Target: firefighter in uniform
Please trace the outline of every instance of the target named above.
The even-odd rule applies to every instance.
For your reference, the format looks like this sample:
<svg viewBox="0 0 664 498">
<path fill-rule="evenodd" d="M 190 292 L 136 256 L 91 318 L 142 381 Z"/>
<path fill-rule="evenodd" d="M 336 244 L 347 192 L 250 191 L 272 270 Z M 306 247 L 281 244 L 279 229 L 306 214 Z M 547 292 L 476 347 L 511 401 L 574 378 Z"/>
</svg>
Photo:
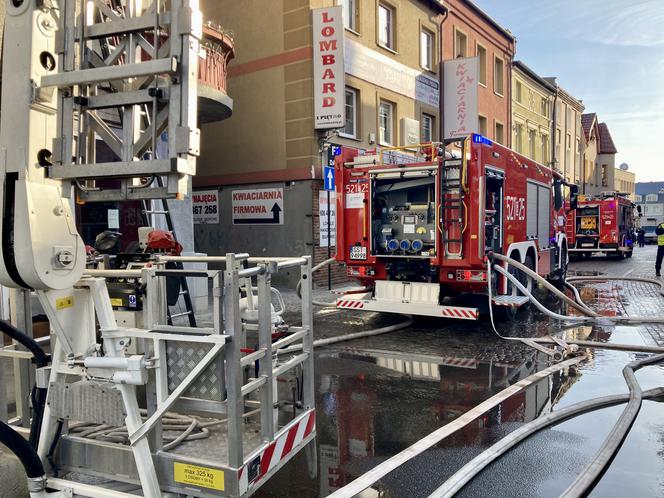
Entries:
<svg viewBox="0 0 664 498">
<path fill-rule="evenodd" d="M 661 272 L 662 262 L 664 258 L 664 222 L 657 225 L 656 232 L 658 244 L 658 249 L 655 270 L 656 268 L 656 276 L 661 276 Z"/>
</svg>

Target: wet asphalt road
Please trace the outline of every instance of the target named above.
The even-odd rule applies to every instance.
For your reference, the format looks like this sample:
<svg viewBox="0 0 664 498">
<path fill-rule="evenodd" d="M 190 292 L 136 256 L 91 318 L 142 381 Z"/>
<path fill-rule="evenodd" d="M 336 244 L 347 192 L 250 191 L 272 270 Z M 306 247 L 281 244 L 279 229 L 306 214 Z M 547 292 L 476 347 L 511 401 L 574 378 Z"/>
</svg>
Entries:
<svg viewBox="0 0 664 498">
<path fill-rule="evenodd" d="M 499 391 L 547 365 L 547 357 L 519 343 L 504 341 L 494 334 L 488 321 L 470 322 L 419 319 L 406 330 L 320 349 L 317 353 L 316 371 L 318 476 L 310 478 L 304 453 L 300 453 L 256 494 L 262 497 L 325 496 L 452 420 Z M 465 429 L 386 476 L 375 486 L 384 497 L 426 497 L 464 464 L 502 436 L 538 416 L 593 397 L 628 392 L 621 372 L 624 365 L 642 354 L 597 349 L 576 372 L 562 372 L 532 386 L 481 417 Z M 494 463 L 458 494 L 467 497 L 555 497 L 565 490 L 596 452 L 623 409 L 622 405 L 580 416 L 537 434 Z M 645 401 L 633 428 L 612 465 L 590 496 L 615 497 L 664 496 L 664 409 L 658 401 Z M 506 336 L 543 336 L 556 333 L 563 337 L 610 342 L 664 346 L 664 327 L 653 325 L 629 326 L 598 325 L 563 329 L 559 324 L 530 309 L 521 310 L 515 320 L 496 323 L 500 333 Z M 664 316 L 664 300 L 653 285 L 622 282 L 601 282 L 580 286 L 584 301 L 605 315 Z M 633 258 L 620 261 L 597 258 L 572 264 L 571 274 L 654 276 L 654 246 L 635 250 Z M 316 317 L 316 337 L 324 337 L 397 323 L 399 317 L 322 309 Z M 651 365 L 636 374 L 644 389 L 664 385 L 664 367 Z M 539 291 L 538 295 L 553 311 L 568 311 Z M 379 496 L 371 490 L 365 496 Z"/>
</svg>

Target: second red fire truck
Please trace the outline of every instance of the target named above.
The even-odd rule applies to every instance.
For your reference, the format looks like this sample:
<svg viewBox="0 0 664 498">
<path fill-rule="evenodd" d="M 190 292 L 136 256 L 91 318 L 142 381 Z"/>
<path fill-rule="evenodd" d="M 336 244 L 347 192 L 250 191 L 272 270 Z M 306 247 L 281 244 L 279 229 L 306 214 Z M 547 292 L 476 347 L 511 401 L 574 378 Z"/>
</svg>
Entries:
<svg viewBox="0 0 664 498">
<path fill-rule="evenodd" d="M 593 253 L 602 253 L 608 255 L 613 255 L 621 259 L 631 257 L 635 240 L 635 226 L 634 205 L 625 194 L 614 192 L 604 192 L 597 196 L 585 195 L 579 195 L 577 209 L 570 213 L 567 222 L 567 233 L 570 253 L 589 258 Z"/>
<path fill-rule="evenodd" d="M 337 260 L 346 264 L 348 275 L 361 281 L 366 288 L 361 292 L 348 294 L 337 300 L 337 307 L 342 308 L 475 320 L 480 317 L 480 306 L 467 304 L 479 300 L 454 298 L 486 294 L 491 284 L 494 304 L 513 309 L 529 301 L 505 278 L 492 271 L 492 281 L 488 283 L 486 258 L 489 253 L 499 253 L 517 260 L 543 276 L 552 280 L 564 278 L 568 261 L 568 244 L 565 232 L 567 207 L 565 203 L 566 190 L 574 204 L 575 187 L 568 188 L 552 170 L 482 136 L 476 134 L 444 144 L 430 144 L 413 147 L 386 148 L 362 154 L 359 150 L 342 148 L 336 159 L 337 191 Z M 508 269 L 528 288 L 533 282 L 513 267 Z"/>
</svg>

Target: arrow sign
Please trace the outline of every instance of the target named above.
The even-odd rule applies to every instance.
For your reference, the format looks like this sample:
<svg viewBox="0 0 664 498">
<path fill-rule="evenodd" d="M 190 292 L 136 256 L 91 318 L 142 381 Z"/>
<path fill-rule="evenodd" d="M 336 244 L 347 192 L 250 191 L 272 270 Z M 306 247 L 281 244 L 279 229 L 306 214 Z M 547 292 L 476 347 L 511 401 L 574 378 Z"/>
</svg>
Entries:
<svg viewBox="0 0 664 498">
<path fill-rule="evenodd" d="M 284 222 L 284 195 L 283 188 L 266 188 L 263 189 L 234 190 L 232 193 L 232 217 L 234 225 L 282 225 Z"/>
<path fill-rule="evenodd" d="M 233 222 L 236 224 L 280 224 L 280 213 L 282 210 L 276 202 L 271 209 L 272 214 L 273 214 L 272 218 L 247 218 L 237 219 Z"/>
<path fill-rule="evenodd" d="M 335 169 L 332 167 L 325 167 L 323 176 L 324 180 L 324 190 L 329 191 L 335 191 Z"/>
</svg>

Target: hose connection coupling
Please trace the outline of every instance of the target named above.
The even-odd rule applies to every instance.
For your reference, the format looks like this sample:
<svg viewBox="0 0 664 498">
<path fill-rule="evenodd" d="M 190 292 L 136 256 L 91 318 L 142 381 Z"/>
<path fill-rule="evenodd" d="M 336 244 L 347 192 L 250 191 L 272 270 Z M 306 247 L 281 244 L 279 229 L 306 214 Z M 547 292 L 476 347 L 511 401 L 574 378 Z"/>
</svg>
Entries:
<svg viewBox="0 0 664 498">
<path fill-rule="evenodd" d="M 45 475 L 39 477 L 33 478 L 28 478 L 27 486 L 29 493 L 42 493 L 46 490 L 47 478 Z"/>
</svg>

